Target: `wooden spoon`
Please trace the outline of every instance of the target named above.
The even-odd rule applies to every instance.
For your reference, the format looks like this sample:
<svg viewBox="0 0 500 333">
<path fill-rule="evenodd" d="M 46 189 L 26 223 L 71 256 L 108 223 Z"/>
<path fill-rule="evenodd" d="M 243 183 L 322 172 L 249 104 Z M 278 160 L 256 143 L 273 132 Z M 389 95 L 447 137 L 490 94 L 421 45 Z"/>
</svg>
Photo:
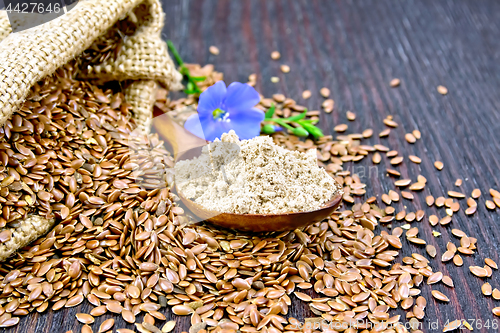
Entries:
<svg viewBox="0 0 500 333">
<path fill-rule="evenodd" d="M 333 194 L 331 200 L 318 209 L 313 211 L 303 212 L 296 212 L 277 214 L 243 214 L 223 213 L 209 210 L 187 198 L 179 191 L 176 189 L 179 197 L 186 207 L 195 215 L 201 219 L 222 227 L 252 232 L 263 232 L 292 230 L 309 225 L 322 220 L 331 215 L 341 205 L 341 194 L 337 192 Z M 164 138 L 171 146 L 174 152 L 175 161 L 178 161 L 192 158 L 201 152 L 201 148 L 209 143 L 208 142 L 195 136 L 180 126 L 166 113 L 154 118 L 153 125 L 158 134 Z"/>
</svg>

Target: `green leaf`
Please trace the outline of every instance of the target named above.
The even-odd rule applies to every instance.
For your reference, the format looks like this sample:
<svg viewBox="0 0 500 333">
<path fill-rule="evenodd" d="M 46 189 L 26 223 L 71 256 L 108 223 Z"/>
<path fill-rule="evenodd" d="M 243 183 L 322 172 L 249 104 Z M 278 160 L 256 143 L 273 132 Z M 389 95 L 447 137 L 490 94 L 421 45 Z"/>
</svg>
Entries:
<svg viewBox="0 0 500 333">
<path fill-rule="evenodd" d="M 307 109 L 305 109 L 301 114 L 294 116 L 292 116 L 288 118 L 285 119 L 288 121 L 294 122 L 296 121 L 304 119 L 306 115 L 307 111 Z"/>
<path fill-rule="evenodd" d="M 292 132 L 293 134 L 298 136 L 301 137 L 306 137 L 310 134 L 309 133 L 307 130 L 302 127 L 297 127 L 292 130 Z"/>
<path fill-rule="evenodd" d="M 265 118 L 269 119 L 273 117 L 274 113 L 276 108 L 274 103 L 272 103 L 271 107 L 267 110 L 265 114 Z"/>
<path fill-rule="evenodd" d="M 267 134 L 271 134 L 275 133 L 275 131 L 274 126 L 269 124 L 265 124 L 262 128 L 261 131 L 262 133 Z"/>
<path fill-rule="evenodd" d="M 321 130 L 321 129 L 311 124 L 307 123 L 303 123 L 302 126 L 311 134 L 317 139 L 323 136 L 325 136 L 324 135 Z"/>
<path fill-rule="evenodd" d="M 191 80 L 197 82 L 201 82 L 205 80 L 207 78 L 204 76 L 196 77 L 190 76 Z"/>
<path fill-rule="evenodd" d="M 303 120 L 297 121 L 297 123 L 302 125 L 303 124 L 305 123 L 310 124 L 314 124 L 318 122 L 320 120 L 318 119 L 305 119 Z"/>
<path fill-rule="evenodd" d="M 293 131 L 294 129 L 295 128 L 286 123 L 283 119 L 279 118 L 273 118 L 271 119 L 267 119 L 267 121 L 271 121 L 289 130 L 289 131 Z"/>
</svg>

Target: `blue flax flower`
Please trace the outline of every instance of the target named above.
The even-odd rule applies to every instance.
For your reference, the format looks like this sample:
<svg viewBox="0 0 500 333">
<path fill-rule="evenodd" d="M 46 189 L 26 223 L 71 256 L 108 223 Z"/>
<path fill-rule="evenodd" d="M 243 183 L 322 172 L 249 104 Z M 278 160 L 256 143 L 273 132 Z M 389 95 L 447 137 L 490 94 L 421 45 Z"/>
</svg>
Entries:
<svg viewBox="0 0 500 333">
<path fill-rule="evenodd" d="M 189 131 L 199 137 L 209 141 L 213 141 L 233 129 L 240 139 L 245 140 L 253 138 L 260 134 L 260 124 L 265 118 L 264 112 L 254 107 L 260 100 L 260 96 L 254 88 L 247 84 L 236 82 L 231 84 L 226 88 L 224 81 L 219 81 L 206 89 L 200 96 L 198 106 L 198 113 L 189 117 L 185 123 L 184 127 Z"/>
</svg>

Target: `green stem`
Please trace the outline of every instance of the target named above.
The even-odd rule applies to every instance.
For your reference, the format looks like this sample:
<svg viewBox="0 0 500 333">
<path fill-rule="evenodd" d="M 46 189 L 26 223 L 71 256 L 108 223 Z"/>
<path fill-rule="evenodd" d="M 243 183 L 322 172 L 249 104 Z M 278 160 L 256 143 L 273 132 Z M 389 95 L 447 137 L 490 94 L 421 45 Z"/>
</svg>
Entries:
<svg viewBox="0 0 500 333">
<path fill-rule="evenodd" d="M 168 46 L 173 55 L 180 67 L 184 67 L 184 63 L 177 50 L 171 40 L 168 40 L 167 43 Z"/>
<path fill-rule="evenodd" d="M 179 65 L 179 69 L 180 73 L 184 75 L 186 80 L 190 83 L 192 84 L 192 89 L 194 90 L 185 90 L 185 93 L 190 94 L 197 94 L 201 93 L 201 91 L 196 83 L 196 79 L 195 81 L 191 76 L 189 71 L 187 67 L 185 66 L 183 61 L 174 45 L 171 40 L 167 40 L 167 44 L 174 57 Z"/>
<path fill-rule="evenodd" d="M 266 121 L 271 121 L 276 123 L 288 129 L 288 130 L 292 130 L 295 128 L 287 124 L 288 123 L 282 120 L 284 119 L 275 118 L 271 118 L 273 119 L 269 119 Z"/>
</svg>

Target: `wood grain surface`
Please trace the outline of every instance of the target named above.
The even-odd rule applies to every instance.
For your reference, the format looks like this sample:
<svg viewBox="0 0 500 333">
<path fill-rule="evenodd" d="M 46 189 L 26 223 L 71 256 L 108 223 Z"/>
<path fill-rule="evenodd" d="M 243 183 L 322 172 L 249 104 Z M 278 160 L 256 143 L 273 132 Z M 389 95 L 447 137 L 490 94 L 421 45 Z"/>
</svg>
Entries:
<svg viewBox="0 0 500 333">
<path fill-rule="evenodd" d="M 224 72 L 226 82 L 246 82 L 249 73 L 258 73 L 257 88 L 265 97 L 281 92 L 313 110 L 318 110 L 323 99 L 319 94 L 319 88 L 328 87 L 335 102 L 335 111 L 330 114 L 322 114 L 320 125 L 325 132 L 332 135 L 335 124 L 349 123 L 348 134 L 372 128 L 377 135 L 385 127 L 381 121 L 390 114 L 401 125 L 384 140 L 375 135 L 367 143 L 381 143 L 404 154 L 405 162 L 398 168 L 403 176 L 415 180 L 420 173 L 428 179 L 428 187 L 412 201 L 402 200 L 396 210 L 414 211 L 424 207 L 427 214 L 444 215 L 444 211 L 426 207 L 424 199 L 426 195 L 442 196 L 449 190 L 457 190 L 469 195 L 474 188 L 482 189 L 478 212 L 471 218 L 464 216 L 465 200 L 461 200 L 462 211 L 454 215 L 450 226 L 434 228 L 443 235 L 434 239 L 427 217 L 419 225 L 421 236 L 438 249 L 438 258 L 445 250 L 446 243 L 451 240 L 458 242 L 449 231 L 455 227 L 478 239 L 478 250 L 475 256 L 464 256 L 464 267 L 458 267 L 431 259 L 431 267 L 453 277 L 455 288 L 451 289 L 439 284 L 432 286 L 448 295 L 451 301 L 447 305 L 434 301 L 426 284 L 422 288 L 422 293 L 428 300 L 423 332 L 441 332 L 446 320 L 469 319 L 492 323 L 495 318 L 491 312 L 500 302 L 482 296 L 480 288 L 484 280 L 474 277 L 468 270 L 469 265 L 484 265 L 484 258 L 489 257 L 500 263 L 498 252 L 500 241 L 500 208 L 492 212 L 486 210 L 485 203 L 490 188 L 500 189 L 500 41 L 500 2 L 496 0 L 397 1 L 393 0 L 362 1 L 340 0 L 162 0 L 167 19 L 163 37 L 172 40 L 187 63 L 213 63 L 218 71 Z M 33 314 L 22 319 L 19 326 L 5 332 L 80 332 L 81 326 L 75 319 L 75 313 L 91 310 L 87 303 L 78 307 L 53 313 Z M 360 174 L 369 185 L 366 194 L 379 196 L 394 188 L 394 179 L 384 173 L 389 161 L 385 157 L 376 172 Z M 294 298 L 289 314 L 302 321 L 312 315 L 305 305 Z M 422 131 L 422 139 L 412 146 L 404 140 L 404 134 L 415 129 Z M 423 247 L 406 243 L 402 252 L 403 257 L 415 252 L 425 254 Z M 175 332 L 189 331 L 189 319 L 176 317 L 178 322 Z M 499 328 L 486 328 L 470 321 L 476 332 L 499 332 Z M 500 289 L 500 274 L 495 270 L 492 278 L 486 280 Z M 347 109 L 356 112 L 357 120 L 348 123 L 345 114 Z M 134 328 L 115 316 L 115 328 Z M 450 92 L 444 97 L 436 92 L 437 85 L 445 85 Z M 420 165 L 408 162 L 408 155 L 417 155 L 423 159 Z M 312 90 L 312 97 L 306 101 L 301 100 L 301 92 L 307 89 Z M 391 78 L 401 78 L 400 88 L 389 88 Z M 354 171 L 361 171 L 360 166 L 368 167 L 372 162 L 367 159 L 354 166 Z M 280 61 L 271 60 L 270 53 L 275 50 L 282 52 Z M 438 172 L 432 164 L 437 160 L 444 162 L 444 169 Z M 221 50 L 217 57 L 207 51 L 212 44 Z M 291 67 L 290 73 L 284 74 L 278 69 L 281 63 Z M 93 327 L 95 333 L 101 322 L 111 316 L 98 317 Z M 454 186 L 456 178 L 464 179 L 460 188 Z M 279 84 L 270 82 L 272 75 L 280 78 Z M 169 319 L 174 317 L 169 310 L 163 309 Z M 428 326 L 437 322 L 438 329 Z"/>
</svg>

